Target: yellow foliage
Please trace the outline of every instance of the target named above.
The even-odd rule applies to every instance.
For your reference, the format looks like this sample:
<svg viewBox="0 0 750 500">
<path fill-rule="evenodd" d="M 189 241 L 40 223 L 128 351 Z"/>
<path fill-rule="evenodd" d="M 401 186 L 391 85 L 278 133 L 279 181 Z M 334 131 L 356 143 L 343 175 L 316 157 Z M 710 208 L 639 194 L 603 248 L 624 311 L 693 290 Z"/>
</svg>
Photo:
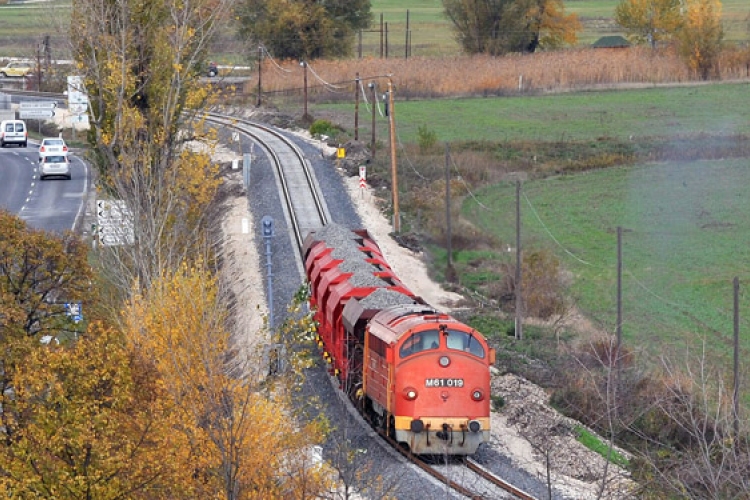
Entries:
<svg viewBox="0 0 750 500">
<path fill-rule="evenodd" d="M 0 494 L 5 497 L 70 499 L 85 498 L 106 498 L 163 499 L 189 496 L 193 491 L 188 487 L 190 470 L 170 458 L 186 446 L 184 435 L 172 432 L 173 420 L 160 402 L 158 391 L 145 392 L 134 382 L 133 359 L 129 355 L 120 336 L 111 330 L 96 324 L 70 347 L 52 345 L 32 351 L 14 373 L 14 397 L 2 403 L 5 437 L 11 437 L 0 450 Z"/>
<path fill-rule="evenodd" d="M 689 67 L 703 79 L 708 79 L 713 72 L 717 72 L 716 67 L 721 49 L 721 43 L 723 39 L 723 30 L 721 22 L 721 16 L 722 6 L 720 0 L 688 0 L 684 23 L 680 36 L 680 52 L 687 62 Z"/>
<path fill-rule="evenodd" d="M 178 272 L 165 272 L 144 292 L 136 290 L 123 315 L 128 337 L 134 349 L 146 356 L 155 369 L 159 386 L 171 396 L 175 414 L 181 415 L 180 423 L 174 427 L 188 438 L 192 446 L 179 458 L 192 464 L 200 473 L 202 487 L 207 494 L 216 494 L 224 487 L 223 478 L 233 477 L 242 498 L 286 498 L 289 491 L 297 488 L 294 477 L 283 475 L 286 458 L 299 456 L 307 447 L 320 439 L 321 426 L 315 422 L 300 427 L 292 415 L 289 396 L 280 386 L 272 393 L 266 393 L 250 379 L 231 376 L 226 363 L 232 356 L 229 335 L 225 329 L 226 309 L 220 305 L 217 280 L 202 263 L 184 264 Z M 315 480 L 305 483 L 306 491 L 321 489 L 324 475 L 314 475 Z"/>
</svg>

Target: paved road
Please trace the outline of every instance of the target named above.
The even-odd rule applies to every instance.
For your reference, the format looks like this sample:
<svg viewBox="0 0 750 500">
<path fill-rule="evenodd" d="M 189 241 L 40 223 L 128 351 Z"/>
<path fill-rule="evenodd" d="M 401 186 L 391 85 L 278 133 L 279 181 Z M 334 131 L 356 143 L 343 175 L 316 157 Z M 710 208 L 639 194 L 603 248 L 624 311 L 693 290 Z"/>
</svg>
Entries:
<svg viewBox="0 0 750 500">
<path fill-rule="evenodd" d="M 0 148 L 0 207 L 18 215 L 34 228 L 55 232 L 76 229 L 84 212 L 84 205 L 90 180 L 90 173 L 87 165 L 79 157 L 71 156 L 72 180 L 53 178 L 40 181 L 38 175 L 38 154 L 36 145 L 29 144 L 27 148 L 12 147 Z"/>
</svg>

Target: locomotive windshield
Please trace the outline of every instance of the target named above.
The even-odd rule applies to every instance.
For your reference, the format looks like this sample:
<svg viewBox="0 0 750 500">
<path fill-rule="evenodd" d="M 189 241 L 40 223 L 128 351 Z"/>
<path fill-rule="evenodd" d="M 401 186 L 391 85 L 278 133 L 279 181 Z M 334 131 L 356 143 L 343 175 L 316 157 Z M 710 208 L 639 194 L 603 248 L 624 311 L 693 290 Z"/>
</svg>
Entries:
<svg viewBox="0 0 750 500">
<path fill-rule="evenodd" d="M 467 352 L 481 358 L 484 358 L 485 354 L 484 348 L 480 341 L 472 334 L 461 331 L 451 330 L 447 330 L 447 348 Z"/>
<path fill-rule="evenodd" d="M 400 357 L 404 358 L 426 350 L 438 349 L 439 345 L 439 334 L 438 330 L 432 330 L 428 331 L 424 331 L 412 334 L 402 345 L 399 352 Z"/>
</svg>

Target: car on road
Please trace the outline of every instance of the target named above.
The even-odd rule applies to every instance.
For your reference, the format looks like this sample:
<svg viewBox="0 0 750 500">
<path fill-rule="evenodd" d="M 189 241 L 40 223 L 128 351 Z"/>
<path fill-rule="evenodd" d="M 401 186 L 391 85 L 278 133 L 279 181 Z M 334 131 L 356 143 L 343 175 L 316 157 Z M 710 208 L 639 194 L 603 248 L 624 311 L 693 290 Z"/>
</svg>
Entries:
<svg viewBox="0 0 750 500">
<path fill-rule="evenodd" d="M 43 156 L 48 155 L 68 155 L 68 148 L 63 138 L 61 137 L 44 137 L 40 143 L 39 152 L 40 161 Z"/>
<path fill-rule="evenodd" d="M 33 67 L 31 63 L 18 61 L 12 61 L 5 66 L 0 69 L 0 76 L 5 77 L 22 77 L 31 75 L 33 72 Z"/>
<path fill-rule="evenodd" d="M 26 148 L 28 140 L 28 131 L 25 122 L 21 120 L 5 120 L 0 123 L 0 147 L 4 147 L 8 144 L 16 144 Z"/>
<path fill-rule="evenodd" d="M 67 154 L 53 154 L 51 155 L 45 155 L 40 158 L 39 169 L 40 167 L 40 180 L 43 180 L 48 177 L 56 176 L 60 176 L 70 180 L 71 178 L 71 173 L 70 162 Z"/>
</svg>

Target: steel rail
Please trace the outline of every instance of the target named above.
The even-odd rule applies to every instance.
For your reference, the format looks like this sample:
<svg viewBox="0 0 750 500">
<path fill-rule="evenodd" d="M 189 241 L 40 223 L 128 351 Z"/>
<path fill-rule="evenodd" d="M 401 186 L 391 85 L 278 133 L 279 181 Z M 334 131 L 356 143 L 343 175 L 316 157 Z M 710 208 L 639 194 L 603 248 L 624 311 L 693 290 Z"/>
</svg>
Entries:
<svg viewBox="0 0 750 500">
<path fill-rule="evenodd" d="M 307 231 L 318 229 L 330 221 L 330 213 L 321 193 L 318 183 L 305 155 L 293 141 L 272 128 L 255 122 L 208 112 L 205 116 L 208 121 L 232 128 L 251 137 L 265 150 L 272 162 L 279 182 L 283 205 L 293 233 L 293 238 L 301 255 L 302 246 Z"/>
<path fill-rule="evenodd" d="M 537 500 L 532 495 L 515 486 L 489 471 L 477 463 L 472 459 L 467 457 L 464 462 L 465 464 L 470 470 L 496 486 L 510 493 L 516 497 L 523 500 Z"/>
<path fill-rule="evenodd" d="M 432 476 L 443 484 L 455 491 L 473 500 L 486 500 L 486 496 L 479 494 L 464 486 L 457 483 L 441 472 L 437 470 L 418 456 L 401 446 L 391 437 L 380 428 L 375 427 L 370 419 L 364 416 L 366 420 L 378 434 L 383 439 L 410 462 Z M 466 458 L 463 463 L 472 472 L 515 497 L 522 500 L 537 500 L 535 497 L 501 478 L 488 471 L 469 458 Z"/>
</svg>

